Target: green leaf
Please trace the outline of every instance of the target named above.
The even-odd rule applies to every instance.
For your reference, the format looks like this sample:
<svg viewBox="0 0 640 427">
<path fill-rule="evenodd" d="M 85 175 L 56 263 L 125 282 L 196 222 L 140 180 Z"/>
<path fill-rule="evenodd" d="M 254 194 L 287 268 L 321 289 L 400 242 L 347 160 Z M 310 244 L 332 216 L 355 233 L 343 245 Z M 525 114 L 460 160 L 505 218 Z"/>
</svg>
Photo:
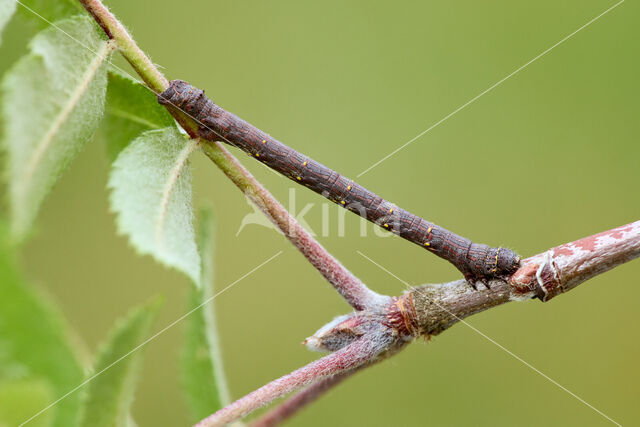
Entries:
<svg viewBox="0 0 640 427">
<path fill-rule="evenodd" d="M 93 378 L 87 385 L 86 401 L 83 408 L 81 426 L 100 427 L 126 426 L 130 425 L 130 407 L 133 400 L 136 382 L 142 357 L 142 351 L 139 347 L 148 334 L 159 305 L 157 300 L 135 310 L 115 327 L 107 341 L 102 347 L 95 362 Z"/>
<path fill-rule="evenodd" d="M 107 148 L 110 159 L 114 160 L 120 151 L 143 132 L 149 130 L 165 128 L 174 125 L 174 121 L 170 114 L 157 101 L 155 94 L 146 87 L 129 77 L 122 74 L 110 71 L 108 75 L 109 82 L 107 92 L 106 113 L 102 128 L 102 132 L 107 140 Z"/>
<path fill-rule="evenodd" d="M 30 44 L 31 53 L 19 60 L 6 75 L 1 84 L 4 93 L 2 111 L 5 131 L 1 142 L 7 152 L 9 197 L 11 208 L 12 230 L 15 237 L 22 238 L 29 230 L 45 197 L 59 177 L 95 131 L 103 114 L 105 93 L 107 84 L 105 63 L 112 49 L 102 33 L 87 16 L 66 19 L 58 24 L 65 32 L 92 50 L 88 50 L 57 29 L 50 28 L 39 33 Z"/>
<path fill-rule="evenodd" d="M 191 174 L 188 159 L 191 153 L 199 148 L 199 141 L 188 139 L 173 126 L 160 130 L 154 130 L 145 132 L 122 151 L 113 164 L 108 186 L 112 190 L 110 200 L 112 210 L 117 213 L 117 223 L 119 232 L 128 236 L 131 243 L 138 252 L 151 255 L 159 262 L 182 271 L 195 282 L 200 283 L 200 258 L 194 236 L 191 197 Z"/>
<path fill-rule="evenodd" d="M 6 25 L 11 19 L 15 11 L 17 4 L 15 0 L 0 0 L 0 37 L 3 30 Z M 1 36 L 0 41 L 1 43 Z"/>
<path fill-rule="evenodd" d="M 22 4 L 19 8 L 20 13 L 28 18 L 40 28 L 46 28 L 51 25 L 46 21 L 52 22 L 64 19 L 83 12 L 84 9 L 80 6 L 79 2 L 75 0 L 20 0 Z"/>
<path fill-rule="evenodd" d="M 78 385 L 83 379 L 83 372 L 72 349 L 68 335 L 68 326 L 58 312 L 48 300 L 26 284 L 16 268 L 6 241 L 6 227 L 0 222 L 0 424 L 13 425 L 13 417 L 22 416 L 21 423 Z M 40 419 L 54 420 L 52 425 L 63 427 L 76 425 L 80 402 L 80 395 L 74 392 L 44 412 L 33 420 L 35 424 L 41 423 Z M 19 396 L 20 389 L 25 394 L 30 394 L 34 400 L 26 402 Z M 2 409 L 3 405 L 13 406 L 10 413 Z"/>
<path fill-rule="evenodd" d="M 202 212 L 199 229 L 198 238 L 203 263 L 202 270 L 202 286 L 193 283 L 189 293 L 188 306 L 190 310 L 197 309 L 186 318 L 185 341 L 181 362 L 183 380 L 185 395 L 193 417 L 196 422 L 211 414 L 229 403 L 229 394 L 223 368 L 213 302 L 213 247 L 214 243 L 212 214 L 208 210 Z"/>
<path fill-rule="evenodd" d="M 48 381 L 40 379 L 24 379 L 18 380 L 4 381 L 0 382 L 0 426 L 4 427 L 19 425 L 55 400 L 58 396 L 54 395 Z M 55 411 L 46 411 L 28 423 L 30 427 L 45 426 L 50 426 L 52 423 L 52 416 Z"/>
</svg>

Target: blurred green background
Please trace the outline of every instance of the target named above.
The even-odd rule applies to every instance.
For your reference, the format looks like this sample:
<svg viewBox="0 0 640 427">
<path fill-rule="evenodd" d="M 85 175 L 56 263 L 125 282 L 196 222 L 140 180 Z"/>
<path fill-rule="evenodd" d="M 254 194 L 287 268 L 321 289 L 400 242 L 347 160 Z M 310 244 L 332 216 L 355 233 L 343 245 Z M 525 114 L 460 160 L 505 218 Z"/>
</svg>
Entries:
<svg viewBox="0 0 640 427">
<path fill-rule="evenodd" d="M 106 2 L 169 78 L 182 78 L 204 89 L 213 100 L 302 152 L 352 178 L 614 4 L 610 1 L 456 2 L 284 1 L 110 1 Z M 398 205 L 479 242 L 508 245 L 527 257 L 549 247 L 639 219 L 640 156 L 639 5 L 629 0 L 610 12 L 357 180 Z M 387 362 L 360 373 L 294 418 L 290 425 L 310 426 L 465 425 L 608 425 L 609 421 L 462 324 L 428 343 L 418 342 Z M 244 215 L 253 211 L 237 189 L 202 155 L 194 160 L 195 204 L 212 203 L 217 219 L 217 289 L 225 287 L 282 249 L 283 254 L 215 299 L 228 378 L 234 399 L 318 357 L 299 343 L 334 316 L 349 311 L 349 307 L 280 234 L 252 224 L 235 236 Z M 187 278 L 134 253 L 123 237 L 117 237 L 105 187 L 109 166 L 99 134 L 70 168 L 43 206 L 37 236 L 26 245 L 21 262 L 29 277 L 54 298 L 89 352 L 93 352 L 117 318 L 157 293 L 168 297 L 154 329 L 159 330 L 186 311 Z M 637 326 L 640 260 L 615 269 L 546 304 L 535 301 L 508 304 L 468 319 L 469 323 L 623 425 L 640 424 L 640 345 Z M 377 292 L 398 295 L 405 286 L 356 253 L 360 251 L 412 284 L 448 281 L 460 276 L 453 267 L 398 237 L 380 238 L 367 225 L 367 236 L 360 236 L 360 220 L 352 215 L 345 218 L 346 236 L 338 236 L 339 208 L 329 204 L 329 235 L 318 237 L 327 248 Z M 182 332 L 178 325 L 148 344 L 133 415 L 139 425 L 187 425 L 190 421 L 181 393 L 177 364 Z M 296 211 L 313 202 L 305 219 L 317 234 L 322 234 L 322 198 L 274 174 L 241 153 L 233 151 L 287 208 L 290 188 L 295 188 Z M 12 21 L 3 38 L 0 72 L 20 56 L 33 28 L 22 18 Z"/>
</svg>

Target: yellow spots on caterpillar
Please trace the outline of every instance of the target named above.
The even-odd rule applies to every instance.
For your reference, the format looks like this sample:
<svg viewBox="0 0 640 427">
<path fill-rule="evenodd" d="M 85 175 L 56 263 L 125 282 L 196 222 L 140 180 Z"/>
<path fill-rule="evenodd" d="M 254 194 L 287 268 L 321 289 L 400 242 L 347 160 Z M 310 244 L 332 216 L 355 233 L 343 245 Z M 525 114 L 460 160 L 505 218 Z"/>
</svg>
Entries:
<svg viewBox="0 0 640 427">
<path fill-rule="evenodd" d="M 296 179 L 300 181 L 302 178 L 299 176 L 297 176 Z"/>
<path fill-rule="evenodd" d="M 346 202 L 343 200 L 340 202 L 342 205 L 345 205 Z"/>
<path fill-rule="evenodd" d="M 258 153 L 256 153 L 256 157 L 260 157 L 260 154 Z"/>
<path fill-rule="evenodd" d="M 389 212 L 392 213 L 393 213 L 393 208 L 390 208 Z"/>
<path fill-rule="evenodd" d="M 349 186 L 348 184 L 347 189 L 349 192 L 352 188 L 352 186 L 350 185 Z"/>
<path fill-rule="evenodd" d="M 432 227 L 430 226 L 427 231 L 428 234 L 430 234 L 432 230 Z"/>
<path fill-rule="evenodd" d="M 264 144 L 266 144 L 266 139 L 263 139 L 262 142 Z"/>
<path fill-rule="evenodd" d="M 308 162 L 306 161 L 304 161 L 303 164 L 303 166 L 307 166 Z"/>
<path fill-rule="evenodd" d="M 424 245 L 424 246 L 429 247 L 430 245 L 430 243 L 429 242 L 425 242 Z"/>
<path fill-rule="evenodd" d="M 388 223 L 385 223 L 384 226 L 385 228 L 389 228 L 389 227 Z"/>
</svg>

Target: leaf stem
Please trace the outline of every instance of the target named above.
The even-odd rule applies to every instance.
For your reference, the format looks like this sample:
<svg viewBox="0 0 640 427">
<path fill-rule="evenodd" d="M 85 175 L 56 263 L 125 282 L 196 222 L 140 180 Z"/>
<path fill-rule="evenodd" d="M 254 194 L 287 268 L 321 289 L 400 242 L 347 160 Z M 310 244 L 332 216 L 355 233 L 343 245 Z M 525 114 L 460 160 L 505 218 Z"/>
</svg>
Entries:
<svg viewBox="0 0 640 427">
<path fill-rule="evenodd" d="M 127 60 L 150 89 L 157 93 L 164 91 L 168 86 L 168 81 L 164 76 L 157 68 L 150 59 L 138 46 L 124 27 L 106 7 L 98 0 L 78 0 L 82 5 L 93 17 L 109 37 L 116 42 L 120 51 Z"/>
</svg>

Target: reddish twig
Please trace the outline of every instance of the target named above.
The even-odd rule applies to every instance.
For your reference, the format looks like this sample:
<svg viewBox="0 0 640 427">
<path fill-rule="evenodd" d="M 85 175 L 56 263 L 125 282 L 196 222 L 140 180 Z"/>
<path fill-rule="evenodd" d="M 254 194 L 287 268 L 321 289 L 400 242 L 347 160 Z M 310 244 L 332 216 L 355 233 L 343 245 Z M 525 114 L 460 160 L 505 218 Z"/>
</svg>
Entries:
<svg viewBox="0 0 640 427">
<path fill-rule="evenodd" d="M 373 360 L 381 354 L 394 341 L 390 330 L 363 336 L 337 351 L 313 362 L 265 385 L 222 409 L 198 423 L 199 427 L 208 427 L 225 425 L 274 400 L 294 390 L 316 381 L 352 370 Z"/>
<path fill-rule="evenodd" d="M 427 285 L 416 287 L 402 297 L 407 300 L 407 304 L 415 307 L 416 316 L 411 318 L 421 335 L 436 335 L 468 316 L 510 301 L 534 298 L 546 301 L 559 294 L 571 290 L 588 279 L 640 256 L 640 221 L 625 225 L 553 248 L 522 261 L 522 265 L 507 282 L 497 280 L 490 283 L 490 289 L 474 292 L 462 280 L 442 285 Z"/>
<path fill-rule="evenodd" d="M 536 297 L 544 301 L 562 292 L 566 292 L 592 277 L 640 256 L 640 221 L 556 247 L 524 260 L 521 267 L 508 281 L 492 280 L 486 289 L 477 291 L 472 289 L 465 280 L 442 284 L 408 287 L 408 293 L 393 299 L 381 308 L 361 310 L 335 319 L 306 340 L 307 346 L 314 350 L 329 351 L 333 353 L 255 391 L 203 421 L 200 425 L 217 425 L 221 422 L 230 422 L 275 399 L 308 383 L 314 384 L 283 403 L 258 421 L 257 425 L 272 425 L 290 416 L 307 404 L 313 401 L 325 391 L 339 383 L 342 378 L 326 376 L 350 371 L 344 367 L 347 360 L 360 362 L 347 365 L 361 369 L 377 361 L 394 354 L 416 337 L 437 335 L 468 316 L 511 301 L 526 300 Z M 373 358 L 370 345 L 363 349 L 357 347 L 371 341 L 371 336 L 384 336 L 385 340 L 379 341 Z M 322 363 L 323 368 L 318 370 L 316 363 Z"/>
<path fill-rule="evenodd" d="M 640 256 L 640 220 L 632 223 L 553 248 L 545 252 L 529 258 L 522 262 L 522 267 L 512 276 L 511 280 L 516 294 L 521 292 L 525 296 L 535 296 L 545 301 L 570 290 L 587 280 L 599 274 Z"/>
<path fill-rule="evenodd" d="M 336 259 L 297 222 L 281 204 L 262 186 L 258 182 L 220 143 L 210 143 L 204 146 L 205 154 L 211 158 L 237 187 L 262 211 L 305 257 L 334 287 L 347 302 L 357 310 L 381 306 L 390 301 L 389 297 L 380 295 L 370 289 L 348 270 Z M 225 161 L 219 161 L 220 157 L 224 157 Z"/>
<path fill-rule="evenodd" d="M 312 384 L 285 401 L 249 425 L 252 427 L 270 427 L 275 426 L 294 415 L 304 407 L 316 400 L 328 391 L 367 365 L 364 365 L 353 370 L 332 376 Z"/>
</svg>

